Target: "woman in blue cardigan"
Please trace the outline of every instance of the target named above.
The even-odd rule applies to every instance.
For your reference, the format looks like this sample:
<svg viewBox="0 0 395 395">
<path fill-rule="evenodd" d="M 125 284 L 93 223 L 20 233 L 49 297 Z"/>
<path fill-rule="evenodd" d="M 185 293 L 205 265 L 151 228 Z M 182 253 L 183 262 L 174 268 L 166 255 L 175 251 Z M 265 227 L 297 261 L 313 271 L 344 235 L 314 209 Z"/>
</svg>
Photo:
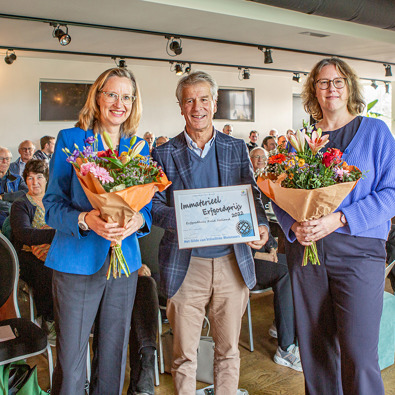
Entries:
<svg viewBox="0 0 395 395">
<path fill-rule="evenodd" d="M 324 148 L 339 148 L 343 153 L 343 158 L 347 163 L 367 172 L 365 176 L 344 200 L 335 212 L 316 220 L 298 223 L 282 210 L 275 208 L 276 215 L 288 239 L 286 246 L 295 307 L 297 332 L 305 381 L 306 394 L 313 395 L 372 395 L 385 395 L 378 362 L 378 348 L 379 328 L 383 302 L 385 259 L 385 243 L 390 227 L 390 219 L 395 215 L 395 140 L 385 123 L 380 120 L 359 116 L 364 107 L 361 87 L 353 70 L 343 61 L 337 58 L 322 59 L 315 65 L 307 78 L 302 94 L 305 110 L 317 120 L 315 127 L 328 134 L 330 142 Z M 301 266 L 304 247 L 316 241 L 321 265 Z"/>
<path fill-rule="evenodd" d="M 109 149 L 102 138 L 103 131 L 107 132 L 120 153 L 128 149 L 131 137 L 135 134 L 141 115 L 141 104 L 139 90 L 133 74 L 125 69 L 115 68 L 103 72 L 92 86 L 75 128 L 63 130 L 59 133 L 53 157 L 50 166 L 50 180 L 47 192 L 43 200 L 46 211 L 46 223 L 57 230 L 46 260 L 46 266 L 53 269 L 53 290 L 55 321 L 57 333 L 57 360 L 51 393 L 58 395 L 84 395 L 86 359 L 87 346 L 91 329 L 94 322 L 93 356 L 90 395 L 121 395 L 123 386 L 130 323 L 136 289 L 137 271 L 142 264 L 137 238 L 147 233 L 151 225 L 151 203 L 147 205 L 123 227 L 116 223 L 106 223 L 101 219 L 97 210 L 93 210 L 77 178 L 72 165 L 67 162 L 62 147 L 73 151 L 75 143 L 82 149 L 87 138 L 98 135 L 97 151 Z M 106 279 L 106 273 L 109 266 L 110 243 L 119 237 L 123 239 L 122 250 L 131 272 L 131 276 Z M 150 155 L 146 144 L 140 154 Z"/>
</svg>

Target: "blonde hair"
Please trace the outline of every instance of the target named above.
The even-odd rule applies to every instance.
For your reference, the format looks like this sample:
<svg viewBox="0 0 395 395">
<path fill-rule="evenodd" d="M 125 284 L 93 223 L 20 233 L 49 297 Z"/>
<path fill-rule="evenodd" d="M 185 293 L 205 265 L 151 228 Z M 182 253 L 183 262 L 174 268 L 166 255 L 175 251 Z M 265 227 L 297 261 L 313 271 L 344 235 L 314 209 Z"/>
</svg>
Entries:
<svg viewBox="0 0 395 395">
<path fill-rule="evenodd" d="M 115 77 L 127 78 L 132 82 L 133 90 L 133 94 L 136 98 L 132 105 L 131 113 L 124 123 L 121 126 L 121 133 L 126 136 L 129 137 L 133 136 L 136 132 L 139 124 L 142 112 L 142 107 L 139 89 L 133 73 L 125 68 L 113 68 L 105 71 L 99 76 L 90 88 L 87 99 L 84 106 L 79 113 L 79 119 L 75 126 L 84 130 L 93 129 L 96 134 L 101 130 L 100 115 L 100 109 L 97 103 L 98 96 L 104 86 L 110 78 Z"/>
<path fill-rule="evenodd" d="M 333 65 L 339 73 L 345 77 L 349 92 L 349 96 L 347 104 L 347 108 L 350 114 L 355 115 L 361 114 L 365 106 L 365 103 L 363 98 L 362 87 L 356 74 L 352 68 L 344 61 L 335 57 L 330 58 L 324 58 L 315 65 L 309 74 L 304 84 L 302 93 L 301 95 L 305 111 L 309 113 L 317 122 L 323 118 L 323 113 L 316 96 L 316 79 L 318 75 L 325 66 Z"/>
</svg>

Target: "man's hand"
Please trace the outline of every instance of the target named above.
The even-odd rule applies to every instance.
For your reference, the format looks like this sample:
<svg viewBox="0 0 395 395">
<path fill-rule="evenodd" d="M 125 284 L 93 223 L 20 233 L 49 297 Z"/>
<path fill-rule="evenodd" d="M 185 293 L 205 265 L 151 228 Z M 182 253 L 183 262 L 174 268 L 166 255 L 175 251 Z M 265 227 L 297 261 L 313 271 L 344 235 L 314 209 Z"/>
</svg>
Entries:
<svg viewBox="0 0 395 395">
<path fill-rule="evenodd" d="M 268 229 L 267 227 L 262 225 L 258 227 L 259 230 L 260 240 L 248 242 L 247 245 L 254 249 L 260 250 L 258 249 L 260 249 L 265 245 L 268 240 L 269 234 Z"/>
</svg>

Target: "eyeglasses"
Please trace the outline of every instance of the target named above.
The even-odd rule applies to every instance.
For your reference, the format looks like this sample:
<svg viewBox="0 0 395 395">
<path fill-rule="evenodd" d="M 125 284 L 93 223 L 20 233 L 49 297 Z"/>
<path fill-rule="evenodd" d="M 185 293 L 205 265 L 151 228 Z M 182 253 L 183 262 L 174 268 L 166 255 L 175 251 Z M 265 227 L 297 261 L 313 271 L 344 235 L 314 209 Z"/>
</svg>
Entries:
<svg viewBox="0 0 395 395">
<path fill-rule="evenodd" d="M 120 97 L 117 93 L 113 92 L 100 91 L 102 92 L 104 96 L 103 97 L 104 101 L 110 103 L 114 103 L 118 101 Z M 126 105 L 130 105 L 135 101 L 136 97 L 137 96 L 129 95 L 122 95 L 121 98 L 122 103 Z"/>
<path fill-rule="evenodd" d="M 252 156 L 251 157 L 251 158 L 256 159 L 261 159 L 265 160 L 266 158 L 266 156 L 264 155 L 254 155 Z"/>
<path fill-rule="evenodd" d="M 22 151 L 30 152 L 34 151 L 34 148 L 21 148 Z"/>
<path fill-rule="evenodd" d="M 7 163 L 11 161 L 12 158 L 10 157 L 0 157 L 0 162 L 7 162 Z"/>
<path fill-rule="evenodd" d="M 332 80 L 324 79 L 317 80 L 316 82 L 315 82 L 319 89 L 324 90 L 328 89 L 331 83 L 333 84 L 334 88 L 339 89 L 343 88 L 345 85 L 346 78 L 340 78 L 340 77 Z"/>
</svg>

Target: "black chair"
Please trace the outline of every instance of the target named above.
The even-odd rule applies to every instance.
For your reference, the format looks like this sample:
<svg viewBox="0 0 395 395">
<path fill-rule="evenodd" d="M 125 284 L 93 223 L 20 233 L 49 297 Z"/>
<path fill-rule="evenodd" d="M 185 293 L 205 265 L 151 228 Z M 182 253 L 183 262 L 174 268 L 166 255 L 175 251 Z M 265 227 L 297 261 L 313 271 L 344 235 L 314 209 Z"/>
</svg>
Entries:
<svg viewBox="0 0 395 395">
<path fill-rule="evenodd" d="M 0 233 L 0 329 L 5 329 L 8 325 L 15 337 L 11 339 L 0 342 L 0 365 L 3 365 L 47 352 L 49 366 L 50 384 L 52 388 L 52 382 L 53 362 L 51 348 L 47 340 L 46 333 L 39 327 L 29 320 L 21 317 L 18 305 L 17 296 L 19 273 L 19 267 L 18 258 L 14 248 L 6 237 Z"/>
</svg>

